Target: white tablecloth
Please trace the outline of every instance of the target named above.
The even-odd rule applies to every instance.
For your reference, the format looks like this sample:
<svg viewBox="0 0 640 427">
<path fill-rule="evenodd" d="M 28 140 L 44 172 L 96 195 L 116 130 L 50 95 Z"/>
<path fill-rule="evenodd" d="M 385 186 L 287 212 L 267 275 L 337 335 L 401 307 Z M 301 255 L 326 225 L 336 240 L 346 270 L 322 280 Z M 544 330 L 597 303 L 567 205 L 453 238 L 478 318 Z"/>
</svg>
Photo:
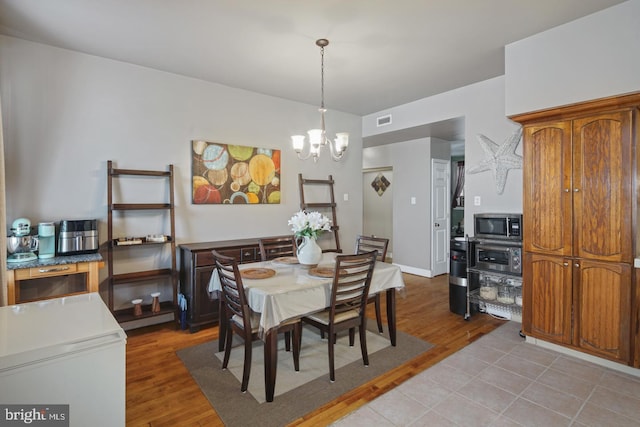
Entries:
<svg viewBox="0 0 640 427">
<path fill-rule="evenodd" d="M 262 267 L 274 269 L 277 273 L 270 278 L 262 279 L 242 279 L 250 308 L 257 313 L 261 313 L 260 324 L 260 335 L 286 320 L 298 317 L 322 310 L 330 304 L 330 297 L 332 278 L 318 278 L 309 274 L 309 269 L 299 265 L 286 265 L 271 261 L 240 264 L 239 269 Z M 377 262 L 375 266 L 370 289 L 370 295 L 393 288 L 403 291 L 405 286 L 400 268 L 392 264 Z M 221 291 L 220 280 L 215 269 L 209 284 L 209 292 Z M 336 253 L 325 253 L 318 266 L 334 266 Z"/>
</svg>

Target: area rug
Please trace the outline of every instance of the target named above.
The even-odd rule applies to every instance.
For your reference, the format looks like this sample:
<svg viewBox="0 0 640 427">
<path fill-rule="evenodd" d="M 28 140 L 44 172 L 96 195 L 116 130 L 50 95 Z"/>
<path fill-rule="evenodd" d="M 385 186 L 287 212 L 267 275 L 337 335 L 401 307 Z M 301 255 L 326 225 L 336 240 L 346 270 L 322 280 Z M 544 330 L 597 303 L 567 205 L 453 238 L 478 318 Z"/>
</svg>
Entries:
<svg viewBox="0 0 640 427">
<path fill-rule="evenodd" d="M 329 382 L 327 345 L 326 339 L 322 341 L 314 328 L 304 327 L 299 373 L 294 371 L 291 352 L 285 352 L 283 339 L 279 338 L 278 361 L 275 398 L 273 402 L 264 402 L 264 382 L 263 349 L 261 341 L 254 343 L 252 353 L 253 359 L 248 393 L 240 393 L 240 387 L 244 350 L 240 342 L 234 345 L 228 370 L 221 370 L 222 353 L 218 353 L 218 342 L 214 341 L 180 350 L 177 354 L 227 427 L 252 425 L 269 426 L 283 426 L 347 392 L 408 361 L 433 347 L 430 343 L 401 332 L 397 332 L 397 347 L 391 347 L 386 333 L 382 335 L 372 331 L 368 332 L 367 343 L 369 354 L 369 366 L 365 367 L 362 362 L 357 333 L 354 347 L 349 347 L 347 335 L 339 337 L 336 344 L 336 382 Z"/>
</svg>

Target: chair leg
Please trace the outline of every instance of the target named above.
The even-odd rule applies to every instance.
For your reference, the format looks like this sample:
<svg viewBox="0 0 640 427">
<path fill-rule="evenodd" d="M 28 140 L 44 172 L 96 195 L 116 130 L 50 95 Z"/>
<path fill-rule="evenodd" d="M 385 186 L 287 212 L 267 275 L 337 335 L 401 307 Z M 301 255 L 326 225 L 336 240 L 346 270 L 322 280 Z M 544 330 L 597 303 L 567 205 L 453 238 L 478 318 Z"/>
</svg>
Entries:
<svg viewBox="0 0 640 427">
<path fill-rule="evenodd" d="M 363 361 L 364 365 L 367 366 L 369 365 L 369 362 L 366 341 L 366 325 L 364 322 L 360 324 L 359 329 L 360 342 Z"/>
<path fill-rule="evenodd" d="M 335 378 L 334 355 L 334 339 L 329 339 L 327 340 L 328 344 L 329 366 L 330 374 L 330 380 L 331 382 L 335 382 Z M 336 334 L 331 331 L 331 330 L 328 332 L 328 336 L 334 338 Z"/>
<path fill-rule="evenodd" d="M 300 370 L 299 363 L 300 350 L 301 344 L 301 340 L 302 326 L 299 321 L 294 327 L 293 338 L 293 355 L 295 372 Z"/>
<path fill-rule="evenodd" d="M 226 329 L 225 346 L 224 350 L 225 352 L 223 360 L 222 368 L 225 369 L 227 368 L 230 356 L 232 340 L 233 340 L 233 332 L 231 328 L 227 327 Z"/>
<path fill-rule="evenodd" d="M 244 355 L 243 374 L 241 389 L 242 392 L 246 392 L 250 375 L 251 370 L 252 350 L 252 342 L 249 336 L 248 338 L 245 337 Z"/>
<path fill-rule="evenodd" d="M 382 319 L 381 314 L 381 298 L 379 292 L 375 297 L 375 310 L 378 329 L 379 333 L 383 333 Z"/>
<path fill-rule="evenodd" d="M 349 344 L 352 348 L 354 346 L 355 338 L 355 328 L 350 328 L 349 331 Z"/>
</svg>

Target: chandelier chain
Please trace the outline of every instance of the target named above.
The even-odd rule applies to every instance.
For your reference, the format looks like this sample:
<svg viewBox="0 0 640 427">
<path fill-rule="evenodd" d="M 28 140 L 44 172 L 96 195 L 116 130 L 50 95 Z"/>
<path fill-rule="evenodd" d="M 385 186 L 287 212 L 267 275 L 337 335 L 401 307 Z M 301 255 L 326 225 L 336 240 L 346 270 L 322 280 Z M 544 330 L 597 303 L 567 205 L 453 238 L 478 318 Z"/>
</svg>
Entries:
<svg viewBox="0 0 640 427">
<path fill-rule="evenodd" d="M 321 108 L 323 109 L 325 108 L 324 99 L 324 47 L 323 45 L 320 49 L 321 57 Z"/>
</svg>

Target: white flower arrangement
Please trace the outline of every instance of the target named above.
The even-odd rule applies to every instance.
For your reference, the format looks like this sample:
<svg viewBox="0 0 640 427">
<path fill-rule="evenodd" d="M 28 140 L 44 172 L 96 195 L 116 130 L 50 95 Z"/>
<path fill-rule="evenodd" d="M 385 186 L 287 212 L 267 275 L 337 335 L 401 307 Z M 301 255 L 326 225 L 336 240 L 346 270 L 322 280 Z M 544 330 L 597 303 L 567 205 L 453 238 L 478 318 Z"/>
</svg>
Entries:
<svg viewBox="0 0 640 427">
<path fill-rule="evenodd" d="M 301 210 L 294 215 L 288 222 L 295 235 L 299 237 L 306 236 L 315 239 L 323 232 L 331 230 L 331 221 L 324 215 L 316 211 L 310 212 L 306 212 Z"/>
</svg>

